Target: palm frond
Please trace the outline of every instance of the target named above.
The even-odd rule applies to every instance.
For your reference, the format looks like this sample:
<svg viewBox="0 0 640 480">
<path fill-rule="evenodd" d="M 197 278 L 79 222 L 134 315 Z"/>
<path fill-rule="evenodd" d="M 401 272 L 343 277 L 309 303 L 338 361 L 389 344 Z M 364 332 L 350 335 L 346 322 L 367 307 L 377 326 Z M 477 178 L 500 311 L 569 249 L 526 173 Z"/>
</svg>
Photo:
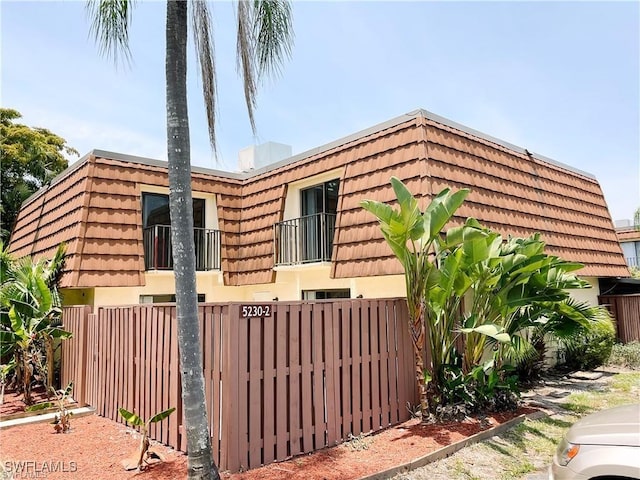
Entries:
<svg viewBox="0 0 640 480">
<path fill-rule="evenodd" d="M 256 130 L 255 121 L 255 115 L 257 88 L 259 81 L 266 76 L 279 74 L 281 66 L 291 55 L 294 38 L 292 19 L 291 3 L 286 0 L 239 0 L 237 11 L 237 67 L 243 78 L 245 98 L 251 126 L 254 134 Z"/>
<path fill-rule="evenodd" d="M 237 67 L 242 75 L 244 88 L 245 100 L 252 130 L 255 135 L 256 129 L 254 112 L 257 104 L 257 77 L 255 65 L 255 43 L 253 25 L 253 11 L 251 4 L 248 0 L 239 0 L 237 10 Z"/>
<path fill-rule="evenodd" d="M 12 275 L 12 271 L 14 260 L 12 256 L 8 251 L 8 245 L 5 247 L 4 241 L 0 240 L 0 285 L 1 285 L 10 280 Z"/>
<path fill-rule="evenodd" d="M 191 9 L 193 37 L 196 50 L 196 59 L 200 69 L 200 74 L 203 90 L 203 95 L 206 111 L 208 126 L 209 142 L 214 153 L 217 157 L 216 127 L 217 93 L 214 38 L 212 30 L 212 20 L 206 0 L 193 0 Z"/>
<path fill-rule="evenodd" d="M 102 55 L 112 58 L 117 65 L 120 57 L 126 64 L 131 60 L 131 55 L 129 47 L 129 27 L 131 22 L 134 0 L 88 0 L 86 7 L 88 15 L 91 20 L 91 24 L 90 33 L 93 35 Z"/>
<path fill-rule="evenodd" d="M 259 0 L 254 2 L 255 13 L 254 18 L 254 36 L 256 43 L 256 52 L 257 72 L 260 79 L 264 75 L 279 75 L 284 61 L 290 59 L 294 40 L 294 33 L 292 23 L 292 17 L 291 2 L 284 0 Z"/>
<path fill-rule="evenodd" d="M 502 350 L 503 359 L 509 364 L 516 365 L 523 362 L 535 359 L 538 355 L 538 352 L 529 339 L 524 336 L 518 335 L 513 335 L 509 343 L 499 345 Z"/>
<path fill-rule="evenodd" d="M 63 273 L 66 261 L 66 245 L 63 241 L 58 247 L 52 258 L 46 263 L 44 271 L 44 277 L 49 288 L 55 289 L 59 283 Z"/>
</svg>

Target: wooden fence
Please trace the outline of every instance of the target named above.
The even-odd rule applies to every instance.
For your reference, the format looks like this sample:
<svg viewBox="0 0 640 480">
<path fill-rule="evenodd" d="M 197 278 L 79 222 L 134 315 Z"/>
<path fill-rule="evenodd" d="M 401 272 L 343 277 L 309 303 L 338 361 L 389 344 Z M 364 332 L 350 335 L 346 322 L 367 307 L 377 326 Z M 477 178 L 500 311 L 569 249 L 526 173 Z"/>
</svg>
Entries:
<svg viewBox="0 0 640 480">
<path fill-rule="evenodd" d="M 634 341 L 640 341 L 640 294 L 629 294 L 627 295 L 612 295 L 599 297 L 599 303 L 606 306 L 613 316 L 616 323 L 618 339 L 625 344 Z"/>
<path fill-rule="evenodd" d="M 404 299 L 350 300 L 335 302 L 314 302 L 272 303 L 272 316 L 242 318 L 240 304 L 204 304 L 199 307 L 207 406 L 214 458 L 221 469 L 233 471 L 255 467 L 336 444 L 349 436 L 383 428 L 409 419 L 407 404 L 416 402 L 412 348 L 407 329 L 407 311 Z M 118 407 L 124 407 L 146 418 L 169 407 L 176 406 L 178 412 L 151 428 L 151 438 L 186 451 L 186 439 L 182 425 L 182 410 L 175 306 L 169 305 L 141 306 L 99 307 L 91 314 L 88 307 L 66 307 L 63 316 L 65 327 L 74 333 L 74 337 L 63 344 L 62 383 L 74 381 L 76 398 L 95 407 L 98 414 L 120 422 Z"/>
</svg>

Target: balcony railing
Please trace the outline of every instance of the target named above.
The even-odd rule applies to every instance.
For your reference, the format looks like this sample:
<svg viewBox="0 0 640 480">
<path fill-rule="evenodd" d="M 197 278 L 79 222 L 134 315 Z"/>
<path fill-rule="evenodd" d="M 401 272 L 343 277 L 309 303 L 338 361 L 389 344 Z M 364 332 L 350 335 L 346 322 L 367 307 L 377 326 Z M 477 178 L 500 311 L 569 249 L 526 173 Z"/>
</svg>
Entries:
<svg viewBox="0 0 640 480">
<path fill-rule="evenodd" d="M 170 226 L 166 225 L 157 225 L 143 229 L 143 240 L 146 270 L 173 270 L 173 263 Z M 220 236 L 220 231 L 218 230 L 199 228 L 194 228 L 194 235 L 196 258 L 196 270 L 201 271 L 216 270 L 220 270 L 221 261 Z"/>
<path fill-rule="evenodd" d="M 629 267 L 636 267 L 636 268 L 640 267 L 640 257 L 626 257 L 626 262 Z"/>
<path fill-rule="evenodd" d="M 325 262 L 331 260 L 336 218 L 335 214 L 321 213 L 280 222 L 274 225 L 275 265 L 294 265 L 317 262 Z"/>
</svg>

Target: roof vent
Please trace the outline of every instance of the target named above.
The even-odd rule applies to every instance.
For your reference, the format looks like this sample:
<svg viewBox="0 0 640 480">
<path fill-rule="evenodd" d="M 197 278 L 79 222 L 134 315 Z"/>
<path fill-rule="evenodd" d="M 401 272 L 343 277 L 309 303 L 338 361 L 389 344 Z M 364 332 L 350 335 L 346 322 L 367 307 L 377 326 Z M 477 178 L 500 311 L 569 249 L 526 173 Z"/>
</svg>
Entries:
<svg viewBox="0 0 640 480">
<path fill-rule="evenodd" d="M 292 156 L 292 146 L 274 142 L 267 142 L 262 144 L 250 146 L 240 150 L 238 155 L 239 167 L 242 172 L 247 172 L 252 170 L 261 168 Z"/>
</svg>

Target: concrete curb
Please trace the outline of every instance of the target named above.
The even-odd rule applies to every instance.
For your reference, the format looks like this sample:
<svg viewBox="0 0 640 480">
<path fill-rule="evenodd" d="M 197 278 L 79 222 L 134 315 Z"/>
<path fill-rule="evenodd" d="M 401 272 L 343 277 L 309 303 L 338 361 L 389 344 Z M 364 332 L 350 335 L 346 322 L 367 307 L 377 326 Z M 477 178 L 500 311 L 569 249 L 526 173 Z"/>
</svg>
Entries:
<svg viewBox="0 0 640 480">
<path fill-rule="evenodd" d="M 469 445 L 480 442 L 499 434 L 503 433 L 521 423 L 526 419 L 534 420 L 548 416 L 547 412 L 539 411 L 528 414 L 523 414 L 495 427 L 490 428 L 464 439 L 449 445 L 403 464 L 392 467 L 383 471 L 361 477 L 357 480 L 384 480 L 389 479 L 398 474 L 407 472 L 421 467 L 433 462 L 447 457 Z"/>
<path fill-rule="evenodd" d="M 35 423 L 41 423 L 53 421 L 57 413 L 46 413 L 42 414 L 10 419 L 4 421 L 0 421 L 0 430 L 2 430 L 17 426 Z M 69 411 L 73 414 L 73 418 L 95 414 L 95 408 L 86 406 L 72 409 Z"/>
</svg>

